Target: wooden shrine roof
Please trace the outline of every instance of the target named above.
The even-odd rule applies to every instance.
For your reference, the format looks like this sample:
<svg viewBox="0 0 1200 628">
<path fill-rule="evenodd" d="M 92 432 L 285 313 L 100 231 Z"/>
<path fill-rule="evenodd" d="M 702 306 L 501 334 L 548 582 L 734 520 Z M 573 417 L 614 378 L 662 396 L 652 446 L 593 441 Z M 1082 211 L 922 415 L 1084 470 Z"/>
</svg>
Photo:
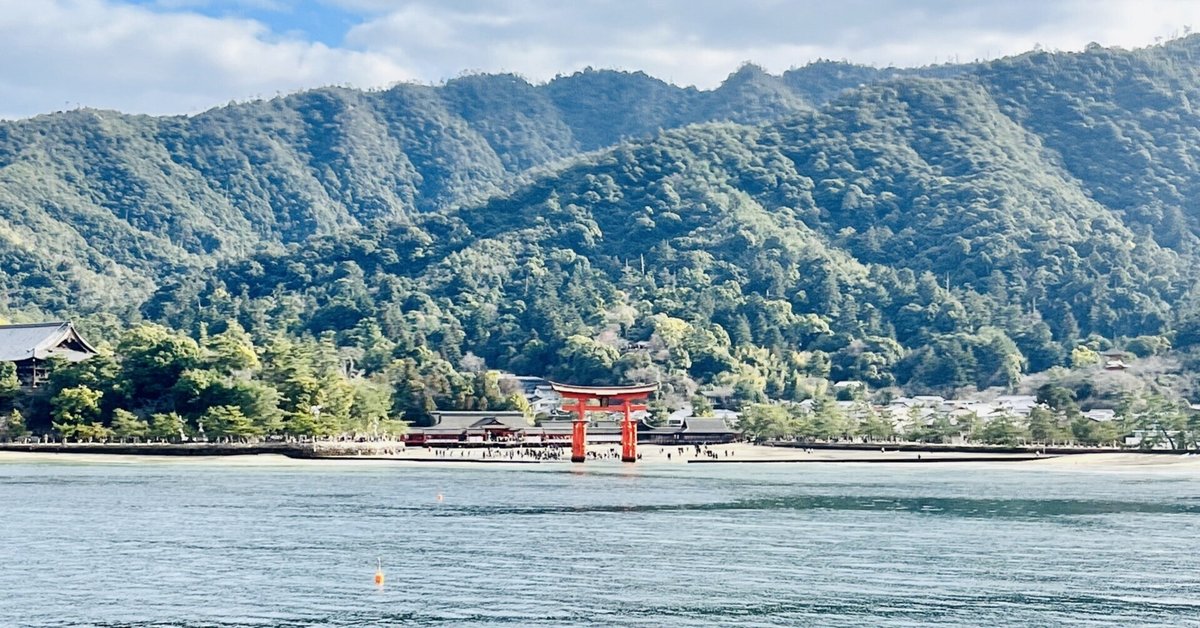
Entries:
<svg viewBox="0 0 1200 628">
<path fill-rule="evenodd" d="M 96 350 L 82 338 L 71 323 L 58 321 L 45 323 L 9 325 L 0 325 L 0 361 L 11 362 L 20 362 L 31 359 L 42 360 L 55 356 L 61 357 L 73 362 L 80 361 L 96 354 Z"/>
</svg>

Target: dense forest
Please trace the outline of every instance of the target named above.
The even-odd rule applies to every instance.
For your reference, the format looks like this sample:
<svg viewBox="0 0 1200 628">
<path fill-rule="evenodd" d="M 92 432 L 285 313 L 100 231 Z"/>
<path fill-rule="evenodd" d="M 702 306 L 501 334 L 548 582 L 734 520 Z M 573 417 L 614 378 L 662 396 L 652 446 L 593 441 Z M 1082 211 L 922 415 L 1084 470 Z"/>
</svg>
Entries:
<svg viewBox="0 0 1200 628">
<path fill-rule="evenodd" d="M 585 152 L 611 147 L 626 138 L 650 137 L 661 130 L 714 119 L 759 124 L 806 110 L 861 80 L 884 76 L 885 71 L 824 62 L 776 78 L 747 65 L 714 91 L 679 88 L 637 72 L 586 71 L 535 86 L 514 75 L 465 76 L 440 86 L 405 84 L 374 92 L 328 87 L 263 101 L 233 104 L 190 117 L 133 116 L 110 111 L 80 110 L 0 123 L 0 263 L 9 308 L 109 312 L 133 305 L 152 291 L 161 278 L 269 246 L 444 210 L 511 190 L 531 171 L 552 168 Z M 133 302 L 112 296 L 117 287 L 134 295 Z"/>
<path fill-rule="evenodd" d="M 641 74 L 589 71 L 534 86 L 514 76 L 468 76 L 437 87 L 403 85 L 376 93 L 330 88 L 225 107 L 196 116 L 157 118 L 81 110 L 0 124 L 0 275 L 9 319 L 78 315 L 83 328 L 116 343 L 130 321 L 160 322 L 197 345 L 200 362 L 209 339 L 234 334 L 261 355 L 284 342 L 306 347 L 312 377 L 337 376 L 387 390 L 386 416 L 423 420 L 431 410 L 503 400 L 478 375 L 493 368 L 589 383 L 661 380 L 668 397 L 682 401 L 715 389 L 737 404 L 820 397 L 828 380 L 861 380 L 874 388 L 932 392 L 1016 387 L 1023 378 L 1117 345 L 1143 357 L 1167 353 L 1190 371 L 1200 334 L 1200 296 L 1192 270 L 1200 259 L 1200 117 L 1190 103 L 1200 102 L 1199 37 L 1133 51 L 1092 47 L 1078 54 L 1035 52 L 987 63 L 898 71 L 821 62 L 774 77 L 748 64 L 713 91 L 682 89 Z M 123 392 L 105 397 L 138 406 L 139 415 L 203 410 L 172 395 L 142 398 Z M 239 378 L 287 389 L 278 375 Z M 205 367 L 228 379 L 235 370 Z"/>
</svg>

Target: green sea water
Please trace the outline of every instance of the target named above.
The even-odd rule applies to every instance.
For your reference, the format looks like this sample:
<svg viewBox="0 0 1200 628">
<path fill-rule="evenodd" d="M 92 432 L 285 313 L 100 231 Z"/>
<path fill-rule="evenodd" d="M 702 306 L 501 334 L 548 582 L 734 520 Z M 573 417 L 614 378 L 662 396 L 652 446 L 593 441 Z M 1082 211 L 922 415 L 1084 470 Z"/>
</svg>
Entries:
<svg viewBox="0 0 1200 628">
<path fill-rule="evenodd" d="M 1185 467 L 1147 470 L 1062 469 L 1035 464 L 849 465 L 440 465 L 344 463 L 249 466 L 200 461 L 69 463 L 0 463 L 0 626 L 209 627 L 275 626 L 647 626 L 1186 625 L 1200 623 L 1200 473 Z M 384 562 L 386 585 L 373 585 L 377 557 Z"/>
</svg>

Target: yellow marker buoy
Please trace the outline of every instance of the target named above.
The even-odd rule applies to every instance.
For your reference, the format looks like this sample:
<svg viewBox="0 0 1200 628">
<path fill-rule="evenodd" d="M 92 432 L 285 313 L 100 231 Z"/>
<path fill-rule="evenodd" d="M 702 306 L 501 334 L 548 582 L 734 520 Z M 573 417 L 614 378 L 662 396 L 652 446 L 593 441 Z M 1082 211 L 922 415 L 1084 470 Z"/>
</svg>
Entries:
<svg viewBox="0 0 1200 628">
<path fill-rule="evenodd" d="M 377 569 L 374 576 L 374 583 L 379 586 L 383 586 L 385 579 L 384 573 L 382 569 L 381 558 L 377 558 Z"/>
</svg>

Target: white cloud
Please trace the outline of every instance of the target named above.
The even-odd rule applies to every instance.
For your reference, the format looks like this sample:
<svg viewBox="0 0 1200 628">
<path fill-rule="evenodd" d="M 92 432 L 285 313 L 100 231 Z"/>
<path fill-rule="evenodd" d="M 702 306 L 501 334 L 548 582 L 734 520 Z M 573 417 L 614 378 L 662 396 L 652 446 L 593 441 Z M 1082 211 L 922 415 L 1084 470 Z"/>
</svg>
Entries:
<svg viewBox="0 0 1200 628">
<path fill-rule="evenodd" d="M 381 51 L 421 69 L 422 77 L 432 80 L 453 76 L 464 68 L 492 71 L 516 71 L 540 81 L 587 66 L 638 69 L 680 83 L 713 88 L 742 61 L 754 61 L 778 72 L 823 57 L 871 64 L 908 66 L 1018 54 L 1040 44 L 1051 49 L 1078 50 L 1091 41 L 1130 47 L 1144 45 L 1200 19 L 1200 4 L 1167 0 L 1013 0 L 1001 3 L 974 4 L 950 0 L 846 0 L 834 2 L 663 0 L 635 5 L 591 0 L 568 3 L 532 0 L 511 1 L 500 12 L 494 2 L 467 0 L 449 4 L 415 1 L 392 3 L 394 9 L 350 29 L 346 42 L 357 49 Z"/>
<path fill-rule="evenodd" d="M 79 105 L 153 113 L 192 112 L 237 98 L 245 98 L 325 84 L 349 83 L 361 86 L 379 85 L 415 76 L 393 60 L 379 53 L 331 48 L 323 44 L 279 37 L 262 24 L 251 20 L 209 18 L 195 13 L 165 13 L 98 0 L 47 0 L 35 3 L 22 0 L 0 0 L 0 84 L 7 84 L 0 114 L 19 116 Z"/>
<path fill-rule="evenodd" d="M 1015 0 L 972 4 L 955 0 L 852 0 L 799 2 L 786 0 L 656 0 L 638 3 L 595 0 L 321 0 L 308 10 L 329 10 L 331 23 L 351 23 L 342 41 L 312 42 L 286 28 L 248 19 L 206 17 L 196 13 L 216 0 L 155 0 L 152 8 L 128 6 L 119 0 L 0 0 L 0 115 L 27 115 L 63 107 L 67 103 L 153 113 L 192 112 L 231 100 L 334 83 L 375 86 L 408 79 L 437 82 L 469 70 L 516 72 L 537 81 L 590 66 L 644 71 L 679 84 L 714 87 L 743 61 L 753 61 L 777 72 L 823 57 L 880 65 L 915 65 L 1016 54 L 1040 44 L 1048 49 L 1079 50 L 1090 41 L 1134 48 L 1200 23 L 1200 3 L 1166 0 Z M 259 9 L 281 8 L 280 0 L 240 0 Z"/>
</svg>

